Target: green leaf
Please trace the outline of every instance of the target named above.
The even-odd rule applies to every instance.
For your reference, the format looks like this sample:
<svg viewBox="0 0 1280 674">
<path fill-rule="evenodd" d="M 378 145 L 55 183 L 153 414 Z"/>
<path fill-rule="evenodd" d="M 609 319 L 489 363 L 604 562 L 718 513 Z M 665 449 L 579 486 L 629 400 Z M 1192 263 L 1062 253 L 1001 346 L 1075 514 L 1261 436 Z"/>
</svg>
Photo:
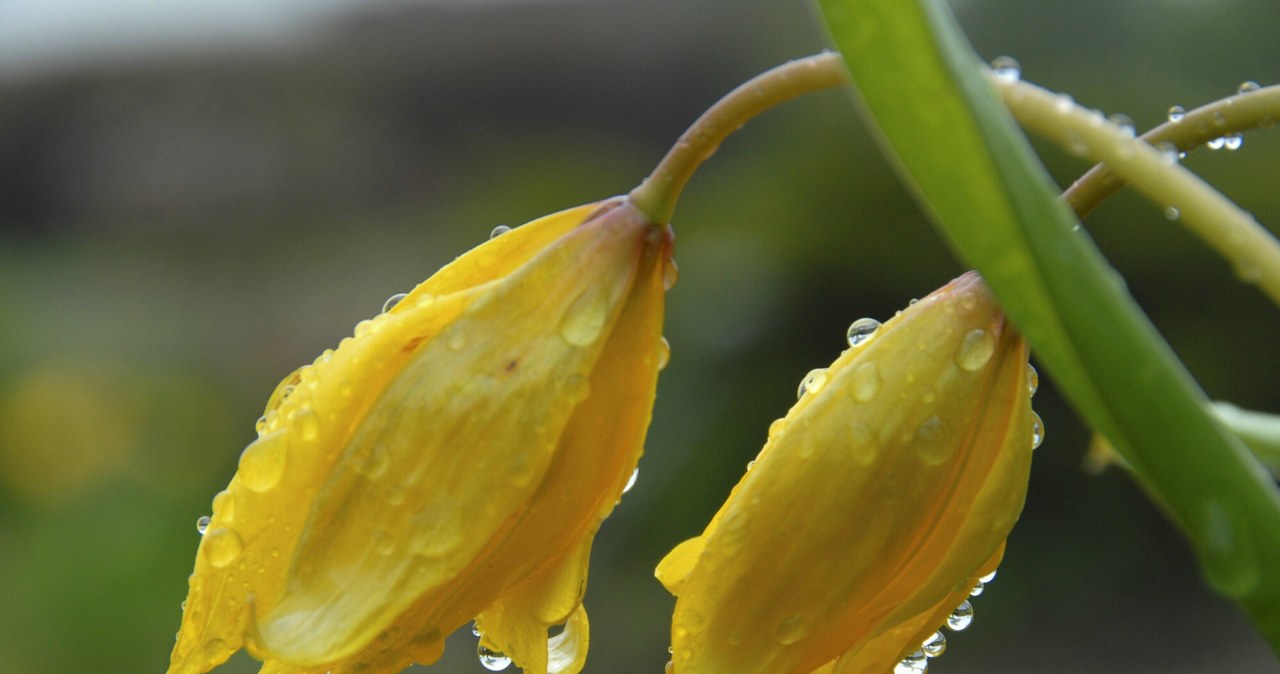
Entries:
<svg viewBox="0 0 1280 674">
<path fill-rule="evenodd" d="M 1212 586 L 1241 604 L 1273 647 L 1280 653 L 1280 490 L 1243 445 L 1208 413 L 1204 395 L 1126 292 L 1119 279 L 1056 196 L 1057 190 L 981 74 L 980 63 L 944 5 L 930 0 L 818 0 L 829 29 L 850 68 L 861 101 L 904 178 L 963 260 L 980 270 L 1056 382 L 1092 427 L 1106 435 L 1131 467 L 1138 481 L 1188 535 Z"/>
</svg>

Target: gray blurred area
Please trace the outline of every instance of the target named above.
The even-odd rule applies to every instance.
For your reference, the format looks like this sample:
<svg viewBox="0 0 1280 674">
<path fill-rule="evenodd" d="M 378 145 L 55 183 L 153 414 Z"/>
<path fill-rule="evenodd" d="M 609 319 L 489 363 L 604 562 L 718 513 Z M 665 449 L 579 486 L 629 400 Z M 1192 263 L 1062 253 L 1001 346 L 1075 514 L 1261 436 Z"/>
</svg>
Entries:
<svg viewBox="0 0 1280 674">
<path fill-rule="evenodd" d="M 166 664 L 198 538 L 194 524 L 232 474 L 266 398 L 280 378 L 349 334 L 356 323 L 504 225 L 627 191 L 642 178 L 694 117 L 737 83 L 773 65 L 823 48 L 822 32 L 805 2 L 636 0 L 395 2 L 122 3 L 112 12 L 88 0 L 0 2 L 0 445 L 0 673 L 159 672 Z M 586 602 L 593 626 L 587 672 L 659 673 L 666 661 L 672 599 L 651 576 L 664 552 L 701 529 L 763 443 L 770 420 L 785 413 L 803 374 L 836 358 L 852 319 L 886 316 L 964 271 L 898 182 L 846 94 L 832 91 L 793 102 L 749 124 L 694 177 L 675 219 L 681 280 L 668 296 L 667 336 L 672 347 L 638 480 L 597 538 Z M 1240 611 L 1207 590 L 1180 535 L 1119 469 L 1090 477 L 1080 466 L 1090 435 L 1046 377 L 1034 402 L 1047 427 L 1024 512 L 996 581 L 975 602 L 976 620 L 931 667 L 933 672 L 1270 672 L 1280 667 Z M 1088 0 L 1073 2 L 958 0 L 953 5 L 981 57 L 1015 56 L 1026 78 L 1149 128 L 1175 103 L 1189 107 L 1232 93 L 1242 80 L 1280 83 L 1280 10 L 1272 1 Z M 1084 224 L 1210 396 L 1275 413 L 1280 313 L 1180 226 L 1133 194 L 1119 194 Z M 1249 134 L 1238 152 L 1195 151 L 1184 161 L 1274 230 L 1280 219 L 1280 143 L 1266 131 Z M 462 629 L 433 672 L 480 672 L 471 635 Z M 1040 145 L 1055 181 L 1067 185 L 1088 165 Z M 241 655 L 220 672 L 257 671 Z"/>
</svg>

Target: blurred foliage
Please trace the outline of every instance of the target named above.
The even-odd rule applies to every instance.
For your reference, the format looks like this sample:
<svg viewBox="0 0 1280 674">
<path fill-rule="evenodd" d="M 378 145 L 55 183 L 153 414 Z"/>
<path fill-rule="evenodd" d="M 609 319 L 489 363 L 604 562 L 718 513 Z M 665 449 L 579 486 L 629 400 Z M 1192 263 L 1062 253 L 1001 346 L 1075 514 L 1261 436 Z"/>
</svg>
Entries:
<svg viewBox="0 0 1280 674">
<path fill-rule="evenodd" d="M 805 4 L 596 0 L 589 2 L 386 6 L 355 11 L 321 31 L 263 46 L 97 62 L 0 82 L 0 592 L 0 672 L 159 671 L 166 662 L 196 544 L 195 520 L 229 478 L 266 397 L 280 378 L 347 334 L 357 322 L 501 225 L 630 190 L 700 111 L 738 82 L 773 64 L 823 47 Z M 653 566 L 672 545 L 699 532 L 791 402 L 800 377 L 838 354 L 846 325 L 860 315 L 883 317 L 962 271 L 902 190 L 840 93 L 794 102 L 750 124 L 696 175 L 676 215 L 681 280 L 669 297 L 670 366 L 664 373 L 640 480 L 598 537 L 586 603 L 594 625 L 588 672 L 658 672 L 665 661 L 672 600 L 652 577 Z M 1027 507 L 995 584 L 982 597 L 975 626 L 953 639 L 939 671 L 1266 671 L 1275 661 L 1240 613 L 1204 588 L 1183 540 L 1120 471 L 1089 478 L 1079 469 L 1089 435 L 1046 380 L 1035 402 L 1049 433 L 1037 456 Z M 956 0 L 957 15 L 982 56 L 1015 55 L 1026 78 L 1149 127 L 1175 102 L 1189 107 L 1230 93 L 1241 80 L 1280 81 L 1272 2 Z M 1085 224 L 1210 397 L 1274 413 L 1280 315 L 1260 294 L 1236 284 L 1228 267 L 1153 207 L 1122 193 Z M 1237 153 L 1194 152 L 1185 162 L 1273 228 L 1280 219 L 1280 140 L 1265 132 L 1250 135 Z M 480 671 L 469 633 L 453 638 L 438 671 Z M 1088 168 L 1048 147 L 1041 153 L 1061 185 Z M 255 671 L 242 655 L 224 671 Z"/>
</svg>

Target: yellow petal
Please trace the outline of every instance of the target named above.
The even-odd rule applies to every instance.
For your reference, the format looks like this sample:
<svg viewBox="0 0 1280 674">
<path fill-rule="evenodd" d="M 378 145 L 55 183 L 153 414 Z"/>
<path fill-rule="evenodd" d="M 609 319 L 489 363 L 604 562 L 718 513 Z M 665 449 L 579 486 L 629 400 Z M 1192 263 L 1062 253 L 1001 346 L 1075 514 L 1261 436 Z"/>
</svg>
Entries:
<svg viewBox="0 0 1280 674">
<path fill-rule="evenodd" d="M 896 635 L 872 650 L 901 654 L 918 633 L 936 628 L 924 624 L 954 607 L 942 605 L 971 587 L 966 585 L 1001 546 L 1022 506 L 1032 446 L 1025 344 L 1004 321 L 990 294 L 975 276 L 964 276 L 882 326 L 871 340 L 849 349 L 826 371 L 817 374 L 703 535 L 704 548 L 679 589 L 672 630 L 674 671 L 680 674 L 807 674 L 890 631 Z M 665 569 L 677 578 L 687 560 L 678 557 Z"/>
<path fill-rule="evenodd" d="M 693 570 L 703 550 L 705 537 L 700 536 L 683 541 L 662 559 L 655 572 L 655 576 L 668 591 L 675 595 L 681 594 L 681 590 L 689 575 Z"/>
<path fill-rule="evenodd" d="M 600 522 L 638 455 L 649 410 L 628 410 L 609 450 L 625 458 L 604 463 L 614 469 L 607 482 L 588 485 L 594 497 L 541 558 L 525 549 L 523 570 L 497 566 L 494 555 L 530 511 L 583 398 L 603 398 L 589 390 L 596 384 L 595 359 L 624 340 L 612 332 L 626 317 L 642 313 L 660 336 L 662 297 L 649 292 L 670 254 L 670 238 L 615 200 L 551 215 L 488 241 L 442 269 L 385 313 L 356 327 L 356 335 L 285 379 L 270 400 L 256 440 L 242 456 L 240 471 L 216 501 L 209 532 L 203 539 L 170 672 L 204 672 L 244 645 L 267 662 L 263 671 L 398 671 L 411 662 L 438 659 L 445 635 L 490 604 L 517 577 L 561 557 Z M 657 336 L 646 350 L 623 353 L 626 361 L 643 361 L 637 385 L 621 388 L 626 400 L 598 401 L 597 409 L 651 404 Z M 252 608 L 261 621 L 262 643 L 244 642 Z M 643 296 L 642 309 L 626 304 Z M 299 634 L 317 624 L 317 634 Z M 583 225 L 594 212 L 603 216 Z"/>
<path fill-rule="evenodd" d="M 284 598 L 257 623 L 263 650 L 286 662 L 321 663 L 348 656 L 373 639 L 419 597 L 459 577 L 482 550 L 511 535 L 557 454 L 575 408 L 589 395 L 589 377 L 634 284 L 653 227 L 623 206 L 570 232 L 526 264 L 490 286 L 435 338 L 422 343 L 364 415 L 317 495 L 303 530 Z M 369 545 L 370 534 L 390 540 L 389 550 Z"/>
</svg>

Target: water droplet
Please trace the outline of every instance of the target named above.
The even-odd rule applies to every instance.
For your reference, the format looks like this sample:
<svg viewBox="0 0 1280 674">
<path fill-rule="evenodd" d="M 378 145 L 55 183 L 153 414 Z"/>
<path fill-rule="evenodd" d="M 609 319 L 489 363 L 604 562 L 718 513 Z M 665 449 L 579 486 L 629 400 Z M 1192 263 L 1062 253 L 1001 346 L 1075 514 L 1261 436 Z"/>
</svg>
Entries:
<svg viewBox="0 0 1280 674">
<path fill-rule="evenodd" d="M 774 635 L 776 640 L 783 645 L 790 645 L 795 643 L 803 637 L 807 629 L 803 617 L 798 615 L 793 615 L 781 621 L 775 628 Z"/>
<path fill-rule="evenodd" d="M 928 667 L 928 659 L 923 650 L 918 650 L 906 656 L 894 667 L 894 674 L 916 674 L 927 671 Z"/>
<path fill-rule="evenodd" d="M 1028 391 L 1030 396 L 1034 396 L 1038 390 L 1039 384 L 1039 379 L 1037 370 L 1032 365 L 1028 364 L 1027 369 L 1027 377 Z"/>
<path fill-rule="evenodd" d="M 1207 141 L 1206 147 L 1211 150 L 1218 150 L 1223 148 L 1226 142 L 1224 137 L 1220 137 Z"/>
<path fill-rule="evenodd" d="M 287 435 L 286 431 L 277 431 L 261 437 L 249 444 L 242 453 L 239 462 L 238 478 L 250 491 L 261 492 L 268 491 L 278 483 L 283 475 L 286 461 Z"/>
<path fill-rule="evenodd" d="M 847 341 L 850 347 L 856 346 L 865 342 L 872 338 L 881 324 L 878 320 L 871 318 L 860 318 L 852 323 L 847 331 Z"/>
<path fill-rule="evenodd" d="M 473 623 L 471 630 L 472 634 L 476 637 L 480 637 L 482 634 L 478 627 Z"/>
<path fill-rule="evenodd" d="M 354 328 L 353 335 L 357 338 L 361 338 L 366 336 L 370 333 L 372 322 L 371 320 L 365 319 L 357 323 Z"/>
<path fill-rule="evenodd" d="M 922 643 L 921 649 L 926 656 L 932 658 L 940 656 L 945 652 L 947 643 L 945 635 L 941 631 L 937 631 Z"/>
<path fill-rule="evenodd" d="M 877 365 L 873 362 L 866 362 L 858 365 L 850 375 L 850 391 L 856 402 L 868 402 L 875 398 L 882 385 L 882 379 Z"/>
<path fill-rule="evenodd" d="M 1122 134 L 1129 138 L 1135 137 L 1136 133 L 1133 120 L 1128 116 L 1122 113 L 1117 113 L 1109 116 L 1109 121 L 1114 125 L 1119 128 Z"/>
<path fill-rule="evenodd" d="M 988 584 L 992 582 L 997 576 L 997 572 L 994 570 L 989 573 L 979 578 L 979 582 L 984 584 Z"/>
<path fill-rule="evenodd" d="M 398 294 L 391 295 L 384 303 L 382 307 L 382 313 L 388 312 L 408 296 L 408 293 L 396 293 Z"/>
<path fill-rule="evenodd" d="M 509 667 L 512 663 L 511 659 L 501 652 L 489 649 L 482 645 L 477 646 L 477 654 L 480 664 L 486 669 L 490 671 L 502 671 Z"/>
<path fill-rule="evenodd" d="M 968 627 L 972 623 L 973 617 L 973 609 L 971 603 L 966 600 L 961 603 L 948 617 L 946 621 L 946 626 L 953 631 L 962 631 Z"/>
<path fill-rule="evenodd" d="M 1217 499 L 1210 499 L 1205 503 L 1196 527 L 1199 531 L 1203 541 L 1203 558 L 1208 578 L 1215 588 L 1230 597 L 1238 598 L 1254 590 L 1261 580 L 1264 566 L 1260 563 L 1250 526 L 1238 527 L 1235 522 L 1245 521 L 1238 515 L 1234 518 L 1228 505 Z"/>
<path fill-rule="evenodd" d="M 292 421 L 293 426 L 297 431 L 298 437 L 301 441 L 308 442 L 316 440 L 319 436 L 319 416 L 310 406 L 302 406 L 294 413 Z"/>
<path fill-rule="evenodd" d="M 804 377 L 799 386 L 797 392 L 797 399 L 801 398 L 807 393 L 816 393 L 822 389 L 827 382 L 828 378 L 827 370 L 824 368 L 818 368 L 812 370 Z"/>
<path fill-rule="evenodd" d="M 200 548 L 202 553 L 212 566 L 216 568 L 222 568 L 228 566 L 238 558 L 243 548 L 243 543 L 235 530 L 228 528 L 220 528 L 207 532 Z"/>
<path fill-rule="evenodd" d="M 985 588 L 985 584 L 980 581 L 978 581 L 970 591 L 969 594 L 970 597 L 975 597 L 980 596 L 984 592 Z"/>
<path fill-rule="evenodd" d="M 226 489 L 217 493 L 212 501 L 212 509 L 214 514 L 219 517 L 221 521 L 225 523 L 234 521 L 235 517 L 235 506 L 236 502 L 234 494 Z"/>
<path fill-rule="evenodd" d="M 625 494 L 629 492 L 633 488 L 637 481 L 639 472 L 638 466 L 633 471 L 628 480 L 622 489 L 622 493 Z"/>
<path fill-rule="evenodd" d="M 259 436 L 263 435 L 266 431 L 270 420 L 267 414 L 259 417 L 255 424 L 255 431 Z M 270 416 L 274 416 L 274 412 L 272 412 Z"/>
<path fill-rule="evenodd" d="M 1176 165 L 1183 156 L 1179 151 L 1175 145 L 1167 141 L 1161 141 L 1154 146 L 1158 152 L 1162 161 L 1167 165 Z"/>
<path fill-rule="evenodd" d="M 227 642 L 220 638 L 215 637 L 204 643 L 201 649 L 203 659 L 213 662 L 220 662 L 225 658 L 230 648 Z"/>
<path fill-rule="evenodd" d="M 663 271 L 663 286 L 665 291 L 670 291 L 678 281 L 679 273 L 677 265 L 674 259 L 669 259 L 666 264 Z"/>
<path fill-rule="evenodd" d="M 602 289 L 591 288 L 586 290 L 575 299 L 566 311 L 560 322 L 560 334 L 565 341 L 574 346 L 583 347 L 590 345 L 600 336 L 609 317 L 608 297 Z"/>
<path fill-rule="evenodd" d="M 1006 81 L 1019 81 L 1021 72 L 1020 65 L 1013 57 L 1006 56 L 999 56 L 992 60 L 990 65 L 995 75 L 1000 79 Z"/>
<path fill-rule="evenodd" d="M 1058 93 L 1055 98 L 1055 110 L 1060 114 L 1065 115 L 1071 113 L 1075 106 L 1075 104 L 1073 97 L 1064 93 Z"/>
<path fill-rule="evenodd" d="M 935 414 L 920 424 L 912 439 L 912 444 L 918 456 L 926 465 L 935 466 L 944 462 L 951 455 L 957 444 L 949 441 L 947 425 Z"/>
<path fill-rule="evenodd" d="M 994 335 L 986 330 L 979 328 L 969 331 L 963 338 L 955 356 L 955 360 L 960 369 L 971 372 L 979 370 L 989 362 L 994 352 L 996 344 Z"/>
<path fill-rule="evenodd" d="M 1186 112 L 1182 106 L 1178 105 L 1173 105 L 1168 109 L 1167 116 L 1169 122 L 1176 123 L 1180 122 L 1185 118 Z"/>
<path fill-rule="evenodd" d="M 196 528 L 199 534 L 204 535 L 208 528 L 211 521 L 211 517 L 206 515 L 198 518 L 196 524 Z"/>
<path fill-rule="evenodd" d="M 787 424 L 786 418 L 778 418 L 771 423 L 768 429 L 768 439 L 773 440 L 782 433 Z"/>
<path fill-rule="evenodd" d="M 1223 147 L 1230 152 L 1238 149 L 1243 145 L 1243 138 L 1241 134 L 1237 133 L 1233 133 L 1223 137 Z"/>
<path fill-rule="evenodd" d="M 512 227 L 505 225 L 498 225 L 493 228 L 490 233 L 489 238 L 492 239 L 496 238 L 511 231 Z"/>
<path fill-rule="evenodd" d="M 1249 81 L 1241 82 L 1236 92 L 1241 95 L 1251 93 L 1260 89 L 1260 85 L 1255 81 Z"/>
<path fill-rule="evenodd" d="M 1032 411 L 1031 415 L 1032 419 L 1032 448 L 1033 450 L 1039 447 L 1044 438 L 1044 430 L 1042 421 L 1040 417 L 1036 412 Z"/>
<path fill-rule="evenodd" d="M 380 555 L 387 556 L 394 552 L 395 546 L 394 538 L 386 531 L 382 529 L 377 529 L 372 533 L 373 546 L 376 553 Z"/>
<path fill-rule="evenodd" d="M 671 349 L 668 341 L 664 336 L 659 339 L 658 350 L 657 367 L 660 371 L 666 368 L 670 360 Z"/>
<path fill-rule="evenodd" d="M 1164 211 L 1164 217 L 1171 221 L 1176 221 L 1180 218 L 1181 214 L 1180 210 L 1174 206 L 1168 206 Z"/>
</svg>

